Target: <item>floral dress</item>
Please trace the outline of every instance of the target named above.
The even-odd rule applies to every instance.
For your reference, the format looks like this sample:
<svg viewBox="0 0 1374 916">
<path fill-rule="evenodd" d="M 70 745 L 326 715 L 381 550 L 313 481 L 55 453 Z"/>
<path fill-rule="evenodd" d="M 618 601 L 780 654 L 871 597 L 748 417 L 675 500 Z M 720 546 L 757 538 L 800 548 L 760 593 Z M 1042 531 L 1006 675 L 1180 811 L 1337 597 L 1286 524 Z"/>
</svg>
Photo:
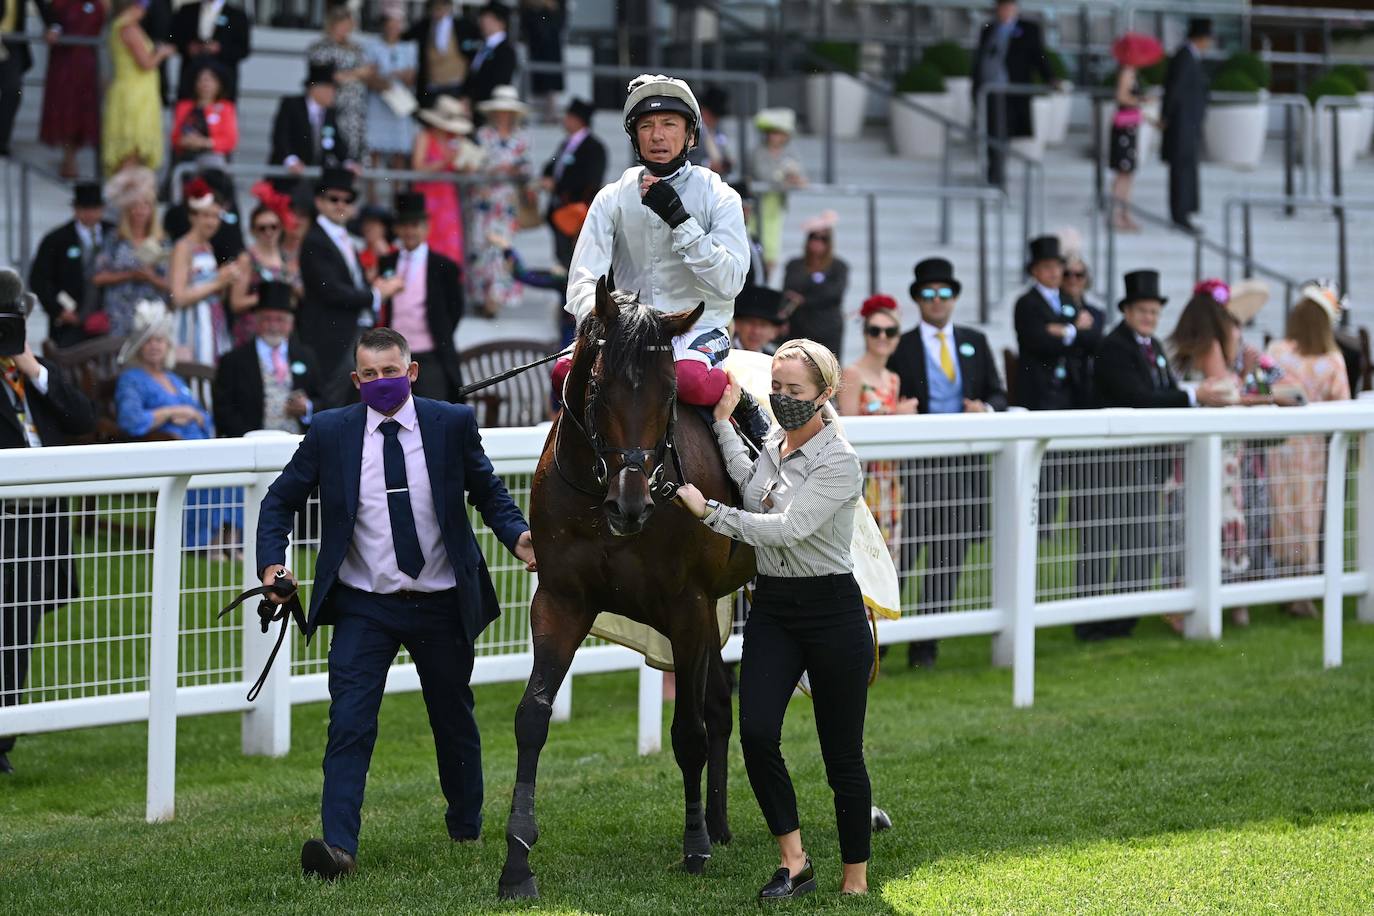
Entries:
<svg viewBox="0 0 1374 916">
<path fill-rule="evenodd" d="M 864 466 L 864 498 L 880 529 L 895 562 L 902 533 L 902 521 L 904 496 L 901 481 L 901 462 L 894 460 L 867 461 Z M 876 387 L 865 382 L 861 385 L 859 407 L 862 416 L 890 415 L 894 412 L 900 396 L 900 379 L 894 372 L 884 371 L 882 384 Z"/>
<path fill-rule="evenodd" d="M 116 233 L 106 233 L 94 262 L 94 273 L 131 271 L 151 265 L 160 277 L 166 278 L 168 246 L 148 240 L 138 246 Z M 134 310 L 137 303 L 144 299 L 165 300 L 164 292 L 153 285 L 140 280 L 106 285 L 101 291 L 101 308 L 110 322 L 109 334 L 113 336 L 127 336 L 132 328 Z"/>
<path fill-rule="evenodd" d="M 1271 551 L 1279 568 L 1292 574 L 1319 573 L 1320 544 L 1323 518 L 1327 443 L 1324 436 L 1291 436 L 1270 450 L 1268 464 L 1272 510 Z M 1283 382 L 1301 387 L 1309 403 L 1349 399 L 1351 394 L 1345 362 L 1339 351 L 1317 356 L 1303 356 L 1292 341 L 1281 339 L 1273 342 L 1267 351 L 1281 370 Z"/>
<path fill-rule="evenodd" d="M 528 171 L 529 139 L 524 131 L 516 131 L 504 139 L 493 127 L 485 126 L 477 131 L 477 144 L 484 152 L 487 171 L 493 174 L 494 180 L 477 187 L 475 195 L 474 234 L 481 242 L 468 272 L 468 293 L 470 300 L 480 306 L 488 302 L 498 308 L 518 302 L 521 296 L 521 288 L 512 276 L 504 251 L 484 242 L 493 232 L 507 239 L 513 238 L 517 230 L 517 204 L 520 187 L 510 179 L 509 169 L 516 169 L 521 176 Z"/>
<path fill-rule="evenodd" d="M 219 356 L 231 348 L 224 307 L 219 294 L 213 294 L 193 304 L 177 310 L 173 340 L 178 359 L 213 366 L 217 364 Z M 207 245 L 192 252 L 188 285 L 194 286 L 214 279 L 219 268 L 212 248 Z"/>
<path fill-rule="evenodd" d="M 361 80 L 338 83 L 335 107 L 336 121 L 352 155 L 361 160 L 367 152 L 367 117 L 368 91 Z M 307 50 L 308 63 L 313 64 L 330 64 L 338 71 L 354 70 L 366 66 L 368 61 L 363 48 L 355 44 L 338 44 L 326 38 L 314 42 Z"/>
</svg>

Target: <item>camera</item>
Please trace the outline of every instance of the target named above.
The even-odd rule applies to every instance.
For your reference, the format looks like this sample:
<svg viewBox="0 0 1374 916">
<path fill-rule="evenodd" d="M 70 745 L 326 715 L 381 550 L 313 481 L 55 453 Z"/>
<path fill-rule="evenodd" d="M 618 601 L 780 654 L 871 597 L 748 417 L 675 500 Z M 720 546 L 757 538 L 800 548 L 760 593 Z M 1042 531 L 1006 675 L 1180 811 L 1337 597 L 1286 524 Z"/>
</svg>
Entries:
<svg viewBox="0 0 1374 916">
<path fill-rule="evenodd" d="M 27 336 L 26 321 L 34 305 L 34 296 L 27 291 L 19 274 L 10 269 L 0 269 L 0 357 L 11 357 L 24 352 Z"/>
</svg>

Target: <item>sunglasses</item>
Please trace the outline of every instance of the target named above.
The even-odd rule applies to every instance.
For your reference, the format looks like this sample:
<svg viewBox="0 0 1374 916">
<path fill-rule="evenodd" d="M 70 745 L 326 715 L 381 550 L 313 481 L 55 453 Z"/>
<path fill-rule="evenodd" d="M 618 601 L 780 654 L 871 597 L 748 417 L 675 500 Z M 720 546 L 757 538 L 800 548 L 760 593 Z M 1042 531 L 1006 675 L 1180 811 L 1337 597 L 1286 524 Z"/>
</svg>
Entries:
<svg viewBox="0 0 1374 916">
<path fill-rule="evenodd" d="M 894 339 L 898 337 L 900 332 L 900 328 L 893 326 L 883 327 L 868 325 L 865 328 L 865 332 L 868 337 L 876 339 L 883 337 Z"/>
<path fill-rule="evenodd" d="M 955 296 L 953 289 L 948 287 L 941 287 L 939 288 L 924 288 L 919 291 L 920 299 L 928 301 L 937 299 L 946 300 L 953 299 Z"/>
<path fill-rule="evenodd" d="M 1064 277 L 1075 279 L 1086 279 L 1088 275 L 1086 271 L 1078 270 L 1065 270 L 1063 273 Z"/>
<path fill-rule="evenodd" d="M 259 234 L 271 232 L 276 232 L 281 230 L 281 225 L 276 223 L 271 223 L 269 224 L 260 224 L 254 225 L 252 231 L 255 233 Z"/>
<path fill-rule="evenodd" d="M 332 204 L 352 204 L 352 197 L 345 195 L 340 195 L 332 194 L 330 195 L 325 195 L 325 200 Z"/>
</svg>

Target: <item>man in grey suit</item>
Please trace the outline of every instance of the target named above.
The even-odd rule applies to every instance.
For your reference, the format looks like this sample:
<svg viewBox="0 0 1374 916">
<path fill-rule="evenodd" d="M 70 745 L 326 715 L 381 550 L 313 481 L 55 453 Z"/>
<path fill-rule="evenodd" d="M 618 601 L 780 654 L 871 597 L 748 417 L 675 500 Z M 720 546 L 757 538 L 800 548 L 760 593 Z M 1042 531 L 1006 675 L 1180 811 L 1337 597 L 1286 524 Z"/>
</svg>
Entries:
<svg viewBox="0 0 1374 916">
<path fill-rule="evenodd" d="M 1176 225 L 1190 231 L 1195 230 L 1189 217 L 1200 210 L 1199 183 L 1198 175 L 1203 121 L 1207 103 L 1208 81 L 1202 65 L 1202 55 L 1213 46 L 1211 19 L 1196 18 L 1189 21 L 1187 42 L 1173 55 L 1168 69 L 1162 110 L 1163 132 L 1162 156 L 1170 167 L 1169 196 L 1171 218 Z"/>
</svg>

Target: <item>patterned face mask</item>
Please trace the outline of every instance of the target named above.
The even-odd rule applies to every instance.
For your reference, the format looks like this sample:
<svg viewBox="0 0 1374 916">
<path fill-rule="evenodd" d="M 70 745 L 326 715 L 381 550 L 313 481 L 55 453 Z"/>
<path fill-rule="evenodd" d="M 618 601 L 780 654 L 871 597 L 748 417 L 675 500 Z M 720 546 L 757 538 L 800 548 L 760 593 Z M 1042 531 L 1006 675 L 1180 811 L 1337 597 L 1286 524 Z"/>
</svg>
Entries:
<svg viewBox="0 0 1374 916">
<path fill-rule="evenodd" d="M 779 425 L 785 430 L 791 431 L 799 428 L 804 425 L 814 416 L 820 405 L 813 401 L 797 399 L 780 393 L 771 393 L 770 398 L 770 406 Z"/>
</svg>

